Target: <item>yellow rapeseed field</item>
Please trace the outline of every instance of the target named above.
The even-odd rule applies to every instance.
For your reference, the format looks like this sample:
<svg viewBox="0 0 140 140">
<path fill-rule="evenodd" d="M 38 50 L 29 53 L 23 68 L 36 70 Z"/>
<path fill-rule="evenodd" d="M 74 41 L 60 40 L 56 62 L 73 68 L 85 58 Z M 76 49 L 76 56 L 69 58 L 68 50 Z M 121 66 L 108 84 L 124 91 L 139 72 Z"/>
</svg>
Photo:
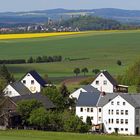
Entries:
<svg viewBox="0 0 140 140">
<path fill-rule="evenodd" d="M 9 39 L 17 39 L 32 38 L 45 37 L 58 36 L 69 35 L 80 34 L 80 32 L 59 32 L 55 33 L 35 33 L 21 34 L 6 34 L 0 35 L 0 40 Z"/>
</svg>

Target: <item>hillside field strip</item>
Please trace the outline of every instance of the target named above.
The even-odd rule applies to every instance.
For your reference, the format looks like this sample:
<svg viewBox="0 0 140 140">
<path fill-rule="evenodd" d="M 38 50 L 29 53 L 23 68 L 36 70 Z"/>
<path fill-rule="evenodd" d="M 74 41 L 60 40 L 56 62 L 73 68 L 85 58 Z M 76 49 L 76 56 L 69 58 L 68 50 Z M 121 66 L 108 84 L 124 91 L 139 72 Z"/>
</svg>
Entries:
<svg viewBox="0 0 140 140">
<path fill-rule="evenodd" d="M 0 36 L 0 40 L 11 39 L 24 39 L 25 37 L 25 39 L 29 38 L 33 38 L 46 37 L 61 36 L 65 35 L 69 35 L 80 34 L 80 32 L 55 32 L 57 33 L 53 32 L 55 33 L 32 33 L 18 34 L 1 34 Z"/>
<path fill-rule="evenodd" d="M 0 39 L 0 59 L 19 59 L 19 58 L 27 60 L 30 56 L 34 57 L 41 56 L 49 56 L 60 55 L 64 58 L 62 62 L 49 63 L 35 64 L 37 63 L 31 64 L 19 64 L 7 65 L 10 71 L 18 78 L 25 74 L 29 70 L 34 69 L 43 75 L 47 73 L 49 77 L 63 77 L 74 76 L 73 70 L 76 66 L 80 68 L 87 67 L 89 71 L 88 75 L 93 75 L 92 70 L 96 68 L 101 69 L 105 69 L 109 71 L 113 75 L 123 74 L 126 69 L 135 61 L 140 58 L 139 51 L 140 53 L 140 30 L 124 31 L 114 31 L 95 31 L 81 32 L 73 34 L 65 35 L 65 34 L 57 36 L 50 36 L 44 37 L 44 36 L 36 38 L 26 38 L 22 39 L 20 38 L 16 39 L 16 35 L 14 39 L 10 36 L 9 39 Z M 118 66 L 116 63 L 118 59 L 122 61 L 122 66 Z M 71 61 L 68 61 L 67 58 L 71 58 Z M 23 36 L 26 34 L 22 34 Z M 13 36 L 15 35 L 10 35 Z"/>
<path fill-rule="evenodd" d="M 65 132 L 66 133 L 60 132 L 51 132 L 35 131 L 27 131 L 19 130 L 17 131 L 14 130 L 10 131 L 0 131 L 0 139 L 3 140 L 139 140 L 140 138 L 140 137 L 126 136 L 122 136 L 102 135 L 86 134 L 67 133 Z"/>
</svg>

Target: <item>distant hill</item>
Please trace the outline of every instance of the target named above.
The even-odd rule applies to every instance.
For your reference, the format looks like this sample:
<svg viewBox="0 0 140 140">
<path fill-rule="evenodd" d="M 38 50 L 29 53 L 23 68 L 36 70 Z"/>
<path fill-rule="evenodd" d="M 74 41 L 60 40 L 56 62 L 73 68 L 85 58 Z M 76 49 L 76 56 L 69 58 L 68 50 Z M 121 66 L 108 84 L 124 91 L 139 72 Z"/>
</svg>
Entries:
<svg viewBox="0 0 140 140">
<path fill-rule="evenodd" d="M 124 10 L 120 9 L 104 8 L 105 9 L 101 9 L 83 10 L 72 10 L 60 9 L 44 10 L 38 11 L 20 12 L 10 12 L 0 13 L 0 23 L 40 23 L 45 22 L 50 18 L 54 20 L 63 19 L 67 19 L 73 17 L 75 17 L 81 15 L 88 15 L 97 16 L 105 18 L 109 18 L 117 20 L 124 23 L 134 23 L 139 24 L 140 22 L 140 11 L 136 10 Z"/>
</svg>

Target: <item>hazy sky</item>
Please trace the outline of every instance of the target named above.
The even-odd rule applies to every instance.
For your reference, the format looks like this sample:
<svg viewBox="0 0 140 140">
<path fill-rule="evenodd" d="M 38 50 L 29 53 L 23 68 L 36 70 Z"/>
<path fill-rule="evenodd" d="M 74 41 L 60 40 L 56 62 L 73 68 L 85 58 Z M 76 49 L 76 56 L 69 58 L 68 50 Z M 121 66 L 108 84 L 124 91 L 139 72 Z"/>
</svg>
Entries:
<svg viewBox="0 0 140 140">
<path fill-rule="evenodd" d="M 50 9 L 57 8 L 74 9 L 87 9 L 104 8 L 114 8 L 127 9 L 140 10 L 140 0 L 0 0 L 0 12 L 11 11 L 26 11 L 35 10 Z"/>
</svg>

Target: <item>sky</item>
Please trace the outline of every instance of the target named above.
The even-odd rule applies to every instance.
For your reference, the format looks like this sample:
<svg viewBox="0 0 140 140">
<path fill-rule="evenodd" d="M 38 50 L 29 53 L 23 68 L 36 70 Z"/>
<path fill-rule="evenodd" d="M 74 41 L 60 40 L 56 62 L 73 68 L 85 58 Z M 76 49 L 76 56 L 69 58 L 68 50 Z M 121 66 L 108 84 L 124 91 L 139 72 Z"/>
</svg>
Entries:
<svg viewBox="0 0 140 140">
<path fill-rule="evenodd" d="M 57 8 L 74 9 L 88 9 L 105 8 L 114 8 L 136 10 L 140 10 L 140 0 L 0 0 L 0 12 L 4 12 L 11 11 L 9 12 L 24 11 L 40 10 L 44 10 Z"/>
</svg>

